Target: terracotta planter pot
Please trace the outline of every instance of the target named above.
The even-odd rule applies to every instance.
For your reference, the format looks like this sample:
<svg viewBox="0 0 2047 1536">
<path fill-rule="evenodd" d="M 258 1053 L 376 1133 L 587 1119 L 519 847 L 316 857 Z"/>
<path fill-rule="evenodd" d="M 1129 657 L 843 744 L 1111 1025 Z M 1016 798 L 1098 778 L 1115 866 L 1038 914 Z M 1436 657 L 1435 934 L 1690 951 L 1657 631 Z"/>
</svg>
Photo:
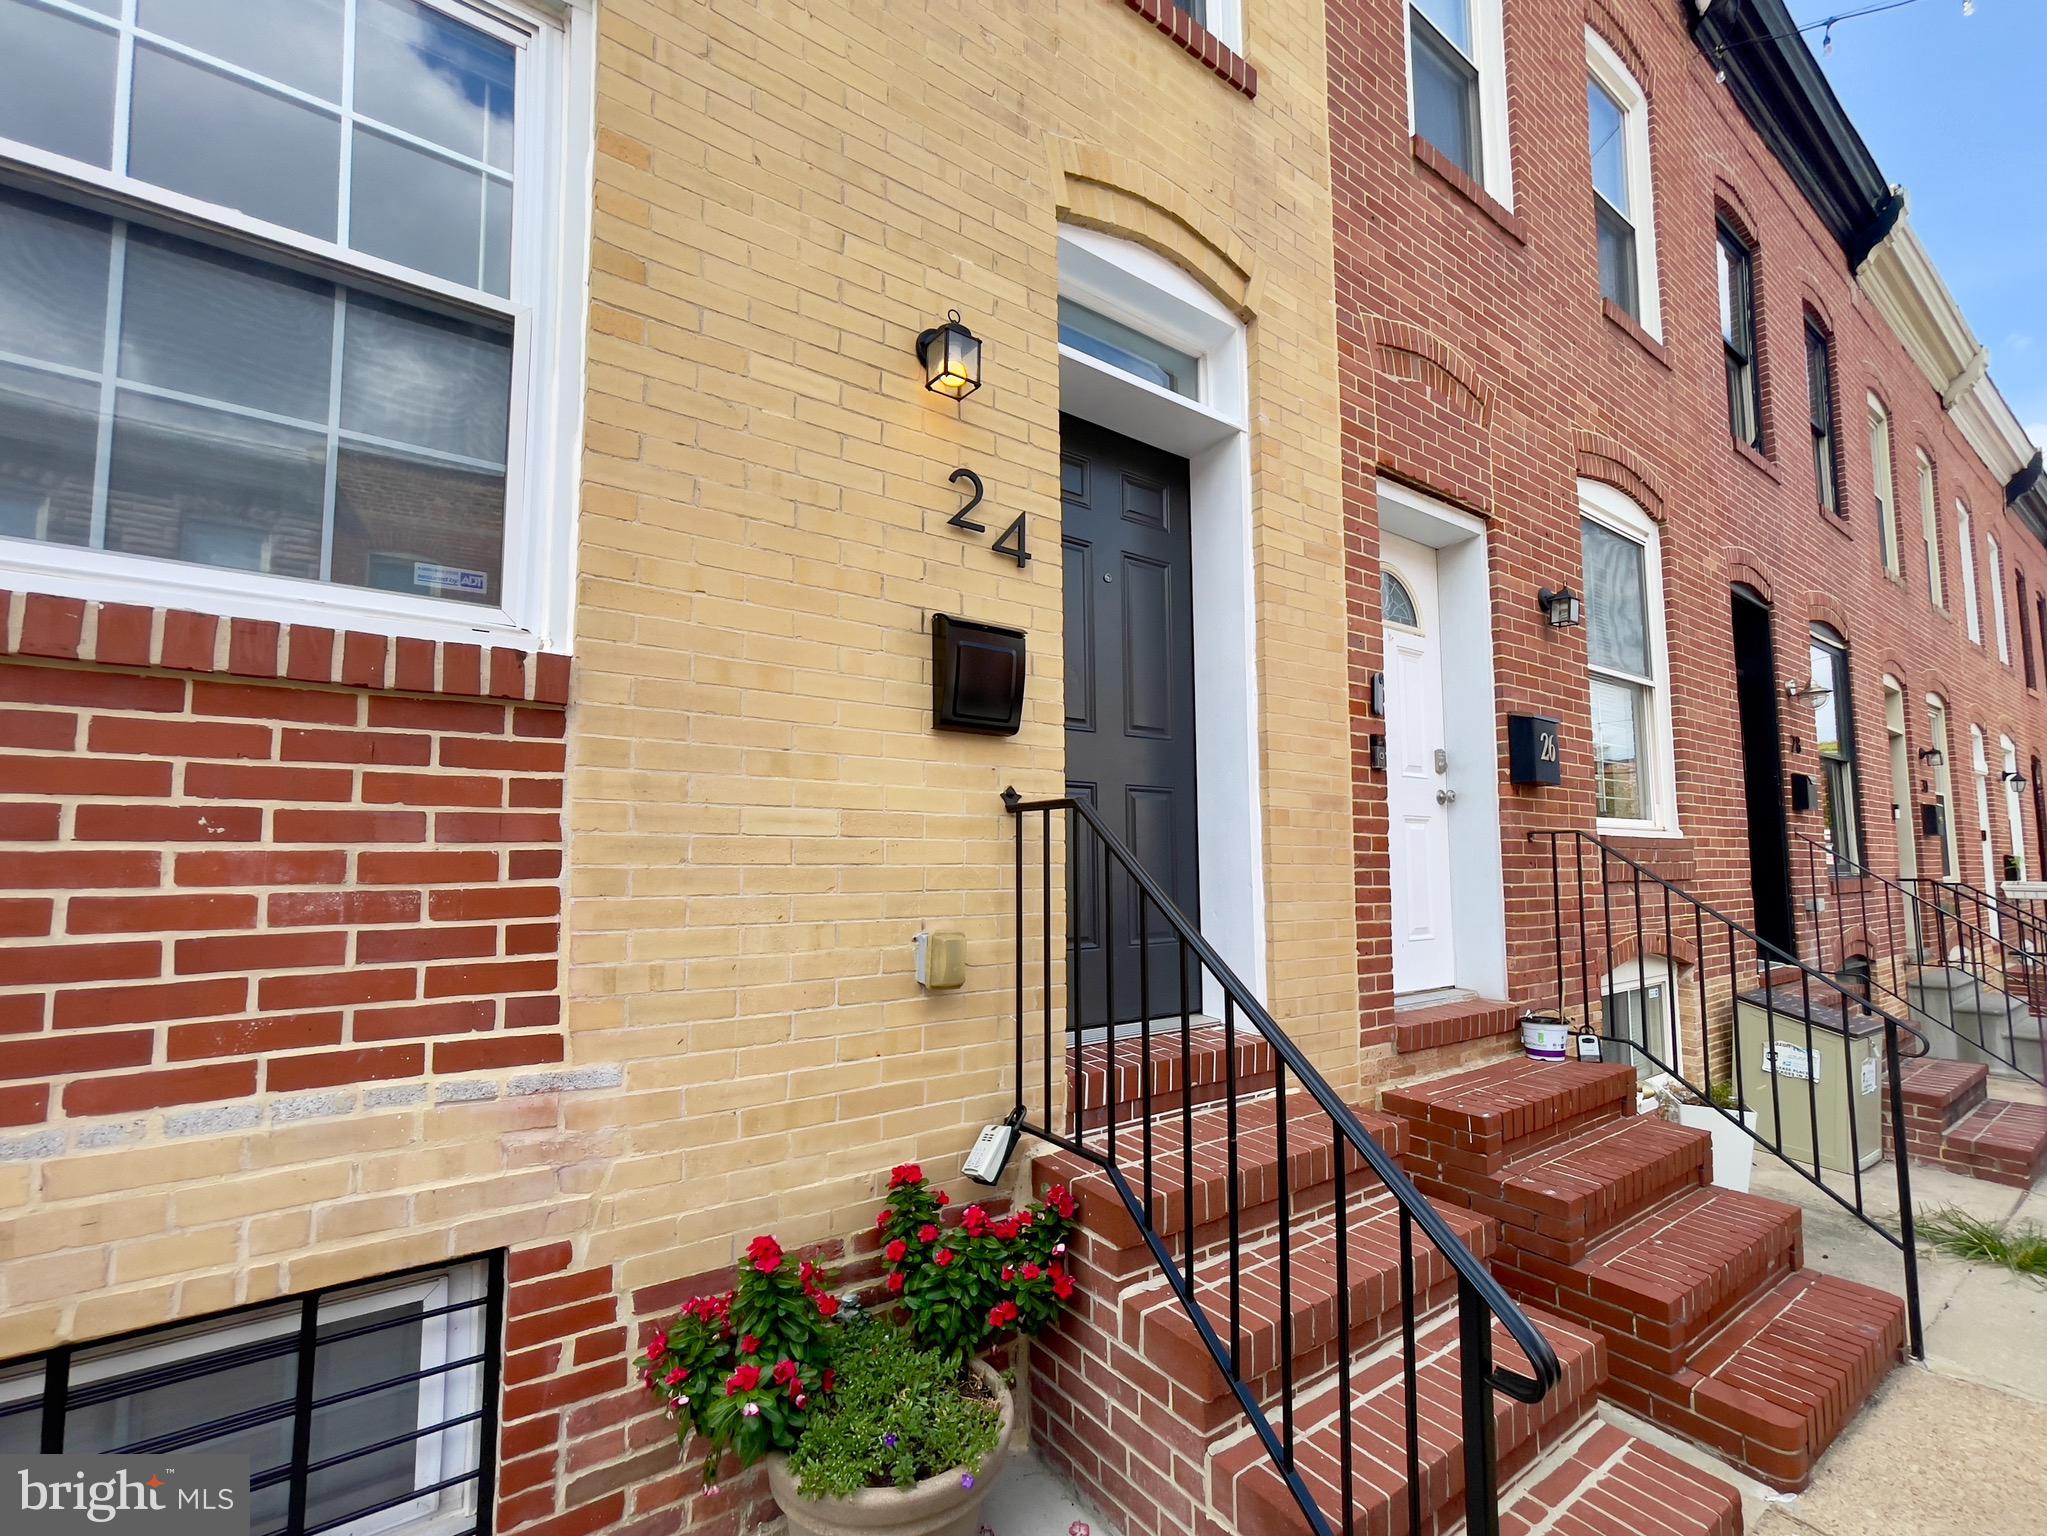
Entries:
<svg viewBox="0 0 2047 1536">
<path fill-rule="evenodd" d="M 956 1469 L 937 1474 L 907 1489 L 866 1489 L 845 1498 L 809 1499 L 800 1494 L 785 1457 L 777 1454 L 767 1459 L 771 1492 L 786 1517 L 793 1536 L 976 1536 L 981 1504 L 1007 1462 L 1016 1427 L 1012 1395 L 997 1372 L 978 1360 L 970 1367 L 996 1394 L 1002 1423 L 996 1445 L 982 1460 L 971 1488 L 962 1486 L 962 1472 Z"/>
</svg>

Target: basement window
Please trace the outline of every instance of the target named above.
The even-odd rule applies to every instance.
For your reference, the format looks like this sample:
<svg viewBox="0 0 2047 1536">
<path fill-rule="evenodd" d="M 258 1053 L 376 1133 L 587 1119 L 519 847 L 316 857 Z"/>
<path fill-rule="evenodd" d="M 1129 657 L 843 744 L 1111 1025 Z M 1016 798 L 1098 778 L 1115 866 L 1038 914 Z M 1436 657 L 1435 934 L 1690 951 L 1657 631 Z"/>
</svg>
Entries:
<svg viewBox="0 0 2047 1536">
<path fill-rule="evenodd" d="M 586 8 L 473 6 L 454 0 L 317 0 L 239 7 L 177 3 L 49 5 L 0 0 L 0 286 L 0 504 L 32 509 L 0 520 L 0 562 L 30 588 L 303 622 L 310 605 L 369 628 L 434 635 L 498 628 L 543 635 L 563 615 L 577 456 L 568 452 L 580 374 L 580 224 L 586 216 L 568 117 L 570 33 L 588 49 Z"/>
<path fill-rule="evenodd" d="M 1640 1083 L 1666 1076 L 1679 1065 L 1680 1017 L 1677 983 L 1667 960 L 1651 957 L 1620 965 L 1606 978 L 1603 993 L 1608 1012 L 1605 1031 L 1614 1060 L 1636 1067 Z"/>
<path fill-rule="evenodd" d="M 338 1288 L 103 1342 L 71 1346 L 0 1371 L 0 1451 L 12 1454 L 247 1454 L 252 1472 L 249 1529 L 253 1536 L 479 1536 L 488 1530 L 496 1436 L 494 1391 L 503 1283 L 501 1259 L 494 1258 Z"/>
</svg>

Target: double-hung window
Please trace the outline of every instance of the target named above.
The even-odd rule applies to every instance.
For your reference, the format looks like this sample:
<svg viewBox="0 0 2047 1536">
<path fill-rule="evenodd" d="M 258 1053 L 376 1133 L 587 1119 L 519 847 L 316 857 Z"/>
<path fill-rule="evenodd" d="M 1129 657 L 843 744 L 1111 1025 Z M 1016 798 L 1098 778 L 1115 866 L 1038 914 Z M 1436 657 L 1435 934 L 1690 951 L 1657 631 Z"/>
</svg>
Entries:
<svg viewBox="0 0 2047 1536">
<path fill-rule="evenodd" d="M 1501 0 L 1408 0 L 1408 36 L 1412 131 L 1504 205 L 1512 204 L 1510 152 L 1507 144 Z"/>
<path fill-rule="evenodd" d="M 1828 843 L 1837 864 L 1846 868 L 1860 863 L 1860 806 L 1846 641 L 1828 625 L 1813 625 L 1810 643 L 1810 697 L 1813 705 L 1813 742 L 1822 764 L 1821 810 Z"/>
<path fill-rule="evenodd" d="M 1934 607 L 1946 609 L 1934 470 L 1930 460 L 1923 451 L 1916 454 L 1917 475 L 1929 597 Z"/>
<path fill-rule="evenodd" d="M 1941 846 L 1941 878 L 1951 881 L 1958 879 L 1960 874 L 1956 828 L 1951 755 L 1952 747 L 1948 710 L 1944 700 L 1939 694 L 1928 694 L 1927 701 L 1929 728 L 1929 746 L 1934 755 L 1932 759 L 1934 790 L 1938 811 Z"/>
<path fill-rule="evenodd" d="M 1885 573 L 1895 579 L 1901 575 L 1898 523 L 1893 490 L 1891 430 L 1887 412 L 1879 399 L 1872 393 L 1868 398 L 1868 418 L 1872 471 L 1881 557 Z"/>
<path fill-rule="evenodd" d="M 1639 323 L 1650 335 L 1660 337 L 1660 307 L 1656 278 L 1648 109 L 1646 94 L 1622 60 L 1598 34 L 1588 29 L 1588 136 L 1602 296 Z"/>
<path fill-rule="evenodd" d="M 2001 662 L 2008 667 L 2011 662 L 2011 656 L 2004 588 L 2001 548 L 1995 535 L 1986 535 L 1987 575 L 1990 589 L 1992 622 L 1997 651 Z"/>
<path fill-rule="evenodd" d="M 2033 633 L 2030 614 L 2028 584 L 2023 570 L 2014 570 L 2015 606 L 2018 631 L 2018 647 L 2026 686 L 2030 689 L 2038 685 L 2033 643 Z"/>
<path fill-rule="evenodd" d="M 572 56 L 590 47 L 588 10 L 442 0 L 277 0 L 241 6 L 190 0 L 0 0 L 0 484 L 0 564 L 43 589 L 301 621 L 314 611 L 373 627 L 429 634 L 496 629 L 563 639 L 576 455 L 567 441 L 578 404 L 585 189 L 573 187 Z"/>
<path fill-rule="evenodd" d="M 1758 450 L 1762 447 L 1760 387 L 1757 354 L 1753 255 L 1747 245 L 1723 222 L 1719 225 L 1717 251 L 1719 297 L 1730 428 L 1736 440 Z"/>
<path fill-rule="evenodd" d="M 1838 493 L 1830 344 L 1824 333 L 1808 319 L 1805 331 L 1810 425 L 1817 502 L 1822 511 L 1838 514 L 1841 510 Z"/>
<path fill-rule="evenodd" d="M 1967 505 L 1957 500 L 1956 509 L 1956 523 L 1964 592 L 1965 623 L 1969 640 L 1979 646 L 1982 642 L 1982 629 L 1972 519 Z"/>
<path fill-rule="evenodd" d="M 1600 826 L 1616 830 L 1665 831 L 1675 830 L 1669 733 L 1670 721 L 1658 535 L 1654 524 L 1627 498 L 1598 483 L 1581 482 L 1581 530 L 1596 806 Z"/>
<path fill-rule="evenodd" d="M 502 1265 L 493 1259 L 415 1272 L 96 1343 L 78 1344 L 0 1369 L 0 1453 L 174 1455 L 178 1453 L 246 1455 L 251 1473 L 247 1527 L 252 1536 L 461 1536 L 488 1529 L 497 1413 L 489 1391 L 501 1327 Z"/>
</svg>

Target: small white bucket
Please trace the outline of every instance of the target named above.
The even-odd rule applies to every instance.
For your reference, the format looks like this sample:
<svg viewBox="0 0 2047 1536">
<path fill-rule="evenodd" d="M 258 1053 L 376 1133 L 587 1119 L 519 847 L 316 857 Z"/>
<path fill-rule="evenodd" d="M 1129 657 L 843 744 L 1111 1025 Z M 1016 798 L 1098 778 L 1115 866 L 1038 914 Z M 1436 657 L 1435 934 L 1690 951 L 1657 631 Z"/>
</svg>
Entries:
<svg viewBox="0 0 2047 1536">
<path fill-rule="evenodd" d="M 1560 1020 L 1530 1015 L 1521 1021 L 1521 1034 L 1525 1052 L 1532 1059 L 1548 1061 L 1561 1061 L 1566 1059 L 1568 1038 L 1571 1032 L 1568 1024 Z"/>
</svg>

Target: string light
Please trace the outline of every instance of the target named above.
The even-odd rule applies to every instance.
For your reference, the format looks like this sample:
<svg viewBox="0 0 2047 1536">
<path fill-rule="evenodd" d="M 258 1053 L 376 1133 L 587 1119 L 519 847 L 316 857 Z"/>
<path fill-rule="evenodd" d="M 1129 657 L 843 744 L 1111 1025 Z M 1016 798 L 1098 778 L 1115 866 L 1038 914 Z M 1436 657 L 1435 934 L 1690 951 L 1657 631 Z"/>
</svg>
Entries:
<svg viewBox="0 0 2047 1536">
<path fill-rule="evenodd" d="M 1864 18 L 1916 4 L 1920 0 L 1885 0 L 1885 2 L 1831 15 L 1807 24 L 1795 26 L 1789 31 L 1738 38 L 1717 46 L 1714 51 L 1717 81 L 1724 83 L 1727 49 L 1800 36 L 1815 31 L 1822 32 L 1822 54 L 1829 58 L 1833 53 L 1833 29 L 1838 23 Z M 1975 13 L 1975 0 L 1962 0 L 1962 15 L 1972 17 Z"/>
</svg>

